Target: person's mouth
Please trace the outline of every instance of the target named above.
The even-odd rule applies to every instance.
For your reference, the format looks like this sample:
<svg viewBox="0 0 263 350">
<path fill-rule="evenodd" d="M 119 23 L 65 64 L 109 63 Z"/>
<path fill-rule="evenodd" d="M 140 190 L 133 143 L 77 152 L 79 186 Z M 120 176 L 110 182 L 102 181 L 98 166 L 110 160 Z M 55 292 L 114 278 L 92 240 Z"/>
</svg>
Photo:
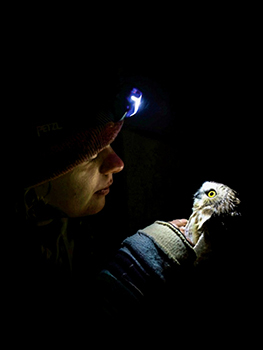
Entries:
<svg viewBox="0 0 263 350">
<path fill-rule="evenodd" d="M 112 185 L 113 181 L 111 181 L 106 187 L 99 190 L 95 192 L 96 195 L 100 195 L 104 196 L 108 194 L 110 191 L 110 186 Z"/>
</svg>

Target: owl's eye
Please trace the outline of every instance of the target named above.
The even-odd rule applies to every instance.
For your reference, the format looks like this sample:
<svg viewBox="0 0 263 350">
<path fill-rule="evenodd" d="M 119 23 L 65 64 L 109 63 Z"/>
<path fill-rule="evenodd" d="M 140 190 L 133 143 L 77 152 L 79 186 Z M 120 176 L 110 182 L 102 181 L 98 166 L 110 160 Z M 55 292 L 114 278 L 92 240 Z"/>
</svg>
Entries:
<svg viewBox="0 0 263 350">
<path fill-rule="evenodd" d="M 211 198 L 215 197 L 217 193 L 216 192 L 215 190 L 211 190 L 209 191 L 208 191 L 207 195 L 210 199 Z"/>
</svg>

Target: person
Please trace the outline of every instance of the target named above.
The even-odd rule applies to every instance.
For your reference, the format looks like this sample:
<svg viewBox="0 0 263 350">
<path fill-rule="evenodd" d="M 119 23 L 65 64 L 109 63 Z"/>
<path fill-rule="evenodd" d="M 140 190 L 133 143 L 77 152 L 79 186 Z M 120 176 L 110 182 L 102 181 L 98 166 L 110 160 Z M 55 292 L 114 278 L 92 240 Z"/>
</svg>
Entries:
<svg viewBox="0 0 263 350">
<path fill-rule="evenodd" d="M 102 92 L 95 91 L 101 97 L 94 101 L 94 110 L 88 118 L 83 118 L 83 111 L 76 111 L 78 104 L 74 99 L 69 108 L 69 101 L 64 95 L 60 101 L 45 96 L 48 103 L 38 116 L 32 113 L 32 117 L 22 121 L 18 139 L 23 148 L 23 157 L 21 157 L 21 170 L 16 198 L 15 213 L 16 238 L 12 252 L 17 278 L 13 277 L 14 289 L 20 291 L 18 299 L 22 305 L 27 305 L 27 313 L 30 305 L 34 313 L 39 312 L 43 320 L 48 316 L 48 322 L 57 318 L 59 314 L 68 319 L 69 310 L 74 314 L 73 319 L 77 319 L 76 313 L 84 313 L 92 320 L 97 319 L 99 324 L 111 325 L 112 321 L 126 324 L 135 322 L 155 322 L 156 318 L 163 319 L 172 313 L 179 322 L 185 325 L 189 318 L 194 318 L 193 303 L 201 297 L 205 287 L 196 284 L 197 279 L 193 273 L 196 256 L 193 244 L 184 236 L 184 227 L 187 223 L 187 219 L 176 219 L 169 222 L 157 221 L 129 237 L 125 238 L 117 252 L 99 273 L 95 277 L 82 267 L 78 271 L 77 262 L 82 262 L 85 256 L 78 257 L 78 252 L 85 253 L 85 249 L 80 250 L 78 245 L 82 244 L 77 232 L 79 228 L 75 221 L 98 213 L 104 208 L 116 174 L 123 170 L 124 164 L 111 145 L 119 133 L 125 121 L 121 119 L 123 114 L 114 116 L 112 100 L 102 97 Z M 65 105 L 67 110 L 73 107 L 76 117 L 68 119 L 56 108 Z M 204 308 L 210 317 L 212 313 L 209 306 Z M 220 305 L 213 305 L 213 313 L 215 308 L 219 311 Z M 103 88 L 104 96 L 108 88 Z M 116 93 L 110 97 L 116 99 Z M 38 100 L 34 106 L 39 105 Z"/>
</svg>

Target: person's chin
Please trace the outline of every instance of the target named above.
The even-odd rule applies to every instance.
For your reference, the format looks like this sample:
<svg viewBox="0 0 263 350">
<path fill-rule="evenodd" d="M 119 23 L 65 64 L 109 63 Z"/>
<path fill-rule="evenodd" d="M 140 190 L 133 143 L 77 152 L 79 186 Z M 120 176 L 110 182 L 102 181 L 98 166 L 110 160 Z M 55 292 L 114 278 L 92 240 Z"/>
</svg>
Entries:
<svg viewBox="0 0 263 350">
<path fill-rule="evenodd" d="M 106 203 L 105 196 L 101 196 L 93 205 L 89 206 L 86 211 L 82 216 L 85 216 L 94 215 L 100 212 L 104 207 Z"/>
</svg>

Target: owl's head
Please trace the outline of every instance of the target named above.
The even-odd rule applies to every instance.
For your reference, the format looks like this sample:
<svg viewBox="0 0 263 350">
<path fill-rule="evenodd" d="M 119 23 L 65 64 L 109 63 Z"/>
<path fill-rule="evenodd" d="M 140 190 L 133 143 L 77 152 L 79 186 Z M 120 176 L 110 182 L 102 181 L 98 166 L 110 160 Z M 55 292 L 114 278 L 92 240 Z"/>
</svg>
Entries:
<svg viewBox="0 0 263 350">
<path fill-rule="evenodd" d="M 219 214 L 231 214 L 235 215 L 237 206 L 240 204 L 240 201 L 237 197 L 237 193 L 226 185 L 220 183 L 212 182 L 206 181 L 208 182 L 204 182 L 200 189 L 195 193 L 194 197 L 193 210 L 196 210 L 202 208 L 208 207 L 212 208 Z"/>
</svg>

